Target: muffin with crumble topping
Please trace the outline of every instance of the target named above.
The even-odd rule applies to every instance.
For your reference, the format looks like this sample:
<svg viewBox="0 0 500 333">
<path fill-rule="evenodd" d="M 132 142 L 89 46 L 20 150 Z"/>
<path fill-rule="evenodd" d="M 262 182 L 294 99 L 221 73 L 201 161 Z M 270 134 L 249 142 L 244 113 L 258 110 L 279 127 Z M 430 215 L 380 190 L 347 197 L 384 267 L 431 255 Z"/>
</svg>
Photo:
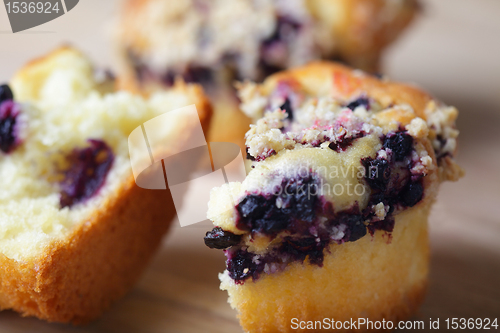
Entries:
<svg viewBox="0 0 500 333">
<path fill-rule="evenodd" d="M 464 173 L 454 160 L 458 132 L 455 127 L 456 109 L 443 104 L 416 88 L 382 79 L 334 63 L 317 62 L 271 76 L 261 84 L 246 82 L 238 85 L 243 109 L 255 122 L 246 135 L 247 156 L 252 162 L 252 168 L 243 183 L 230 183 L 212 190 L 208 215 L 216 227 L 205 236 L 206 246 L 225 250 L 227 269 L 220 276 L 222 289 L 229 292 L 229 302 L 238 312 L 242 327 L 248 332 L 292 332 L 291 320 L 314 321 L 329 318 L 341 321 L 362 317 L 372 320 L 402 320 L 414 314 L 423 299 L 427 281 L 429 254 L 427 218 L 441 181 L 459 179 Z"/>
<path fill-rule="evenodd" d="M 82 323 L 94 319 L 133 286 L 165 234 L 175 216 L 175 209 L 169 190 L 156 191 L 139 188 L 135 183 L 129 158 L 128 135 L 145 121 L 169 111 L 192 104 L 196 104 L 202 124 L 206 127 L 210 118 L 210 107 L 200 87 L 193 85 L 178 85 L 168 92 L 158 92 L 147 99 L 125 91 L 116 91 L 111 76 L 97 75 L 90 61 L 81 52 L 69 47 L 62 47 L 39 59 L 32 61 L 15 74 L 9 85 L 0 85 L 0 310 L 12 309 L 26 316 L 34 316 L 48 321 Z M 176 149 L 185 145 L 200 125 L 179 114 L 174 125 L 165 129 L 162 137 L 168 144 L 163 149 Z"/>
<path fill-rule="evenodd" d="M 232 86 L 233 80 L 249 79 L 260 81 L 274 72 L 303 64 L 316 59 L 341 59 L 352 66 L 370 71 L 377 71 L 383 49 L 397 38 L 418 12 L 418 2 L 414 0 L 220 0 L 213 1 L 204 0 L 129 0 L 124 3 L 116 31 L 116 41 L 122 61 L 123 76 L 129 84 L 147 92 L 158 86 L 171 86 L 178 76 L 189 82 L 200 82 L 210 95 L 215 107 L 214 120 L 212 124 L 210 141 L 225 141 L 240 142 L 249 124 L 248 118 L 238 111 L 237 103 Z"/>
</svg>

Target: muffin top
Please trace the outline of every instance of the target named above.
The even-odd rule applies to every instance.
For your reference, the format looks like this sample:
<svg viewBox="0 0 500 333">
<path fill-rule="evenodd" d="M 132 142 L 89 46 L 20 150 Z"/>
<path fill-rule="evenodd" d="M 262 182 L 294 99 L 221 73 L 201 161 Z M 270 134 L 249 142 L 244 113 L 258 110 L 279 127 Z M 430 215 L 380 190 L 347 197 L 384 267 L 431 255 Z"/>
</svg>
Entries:
<svg viewBox="0 0 500 333">
<path fill-rule="evenodd" d="M 334 63 L 317 62 L 306 66 L 276 74 L 260 85 L 248 81 L 239 85 L 242 110 L 256 121 L 246 135 L 247 156 L 252 162 L 252 169 L 243 183 L 229 183 L 212 191 L 208 215 L 217 227 L 242 237 L 242 243 L 251 252 L 259 253 L 281 243 L 286 237 L 315 236 L 328 229 L 328 239 L 338 242 L 353 241 L 378 230 L 390 234 L 394 225 L 394 216 L 404 210 L 433 201 L 439 183 L 444 180 L 457 180 L 463 173 L 454 160 L 458 132 L 455 127 L 456 109 L 442 104 L 418 89 L 372 76 Z"/>
</svg>

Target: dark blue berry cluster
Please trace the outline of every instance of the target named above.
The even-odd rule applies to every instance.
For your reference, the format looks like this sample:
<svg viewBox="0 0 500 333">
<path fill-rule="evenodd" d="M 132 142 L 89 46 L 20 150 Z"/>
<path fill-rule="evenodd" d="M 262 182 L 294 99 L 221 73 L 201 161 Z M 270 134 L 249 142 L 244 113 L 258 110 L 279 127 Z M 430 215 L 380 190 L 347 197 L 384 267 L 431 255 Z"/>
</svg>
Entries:
<svg viewBox="0 0 500 333">
<path fill-rule="evenodd" d="M 14 102 L 14 96 L 10 87 L 6 84 L 0 86 L 0 150 L 5 153 L 10 153 L 19 144 L 19 140 L 17 136 L 18 118 L 20 111 L 20 105 Z"/>
<path fill-rule="evenodd" d="M 104 142 L 100 140 L 96 140 L 90 139 L 88 147 L 73 150 L 71 154 L 67 157 L 70 167 L 65 173 L 63 182 L 61 184 L 61 193 L 60 204 L 62 208 L 67 207 L 71 207 L 88 199 L 95 195 L 103 185 L 114 160 L 114 155 L 110 147 Z"/>
</svg>

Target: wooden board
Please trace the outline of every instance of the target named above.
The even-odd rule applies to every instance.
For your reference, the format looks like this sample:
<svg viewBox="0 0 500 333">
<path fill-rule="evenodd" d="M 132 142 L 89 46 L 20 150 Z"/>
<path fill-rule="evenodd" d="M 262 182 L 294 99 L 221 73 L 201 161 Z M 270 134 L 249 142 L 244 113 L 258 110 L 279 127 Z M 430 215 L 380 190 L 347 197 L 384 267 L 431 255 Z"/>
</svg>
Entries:
<svg viewBox="0 0 500 333">
<path fill-rule="evenodd" d="M 463 0 L 428 0 L 424 16 L 413 28 L 390 52 L 386 61 L 386 67 L 391 76 L 399 79 L 415 81 L 461 111 L 459 125 L 461 131 L 459 161 L 468 174 L 459 183 L 444 183 L 431 216 L 432 263 L 429 290 L 426 300 L 417 318 L 427 321 L 431 318 L 463 317 L 468 318 L 500 317 L 500 63 L 500 22 L 497 17 L 500 7 L 498 0 L 467 1 Z M 227 294 L 219 290 L 218 273 L 224 270 L 224 256 L 220 251 L 210 250 L 203 245 L 202 236 L 212 227 L 207 222 L 182 229 L 176 225 L 165 241 L 164 245 L 136 287 L 99 320 L 85 327 L 46 323 L 32 318 L 22 318 L 10 311 L 0 312 L 0 332 L 39 332 L 44 333 L 67 332 L 198 332 L 235 333 L 242 332 L 236 319 L 236 314 L 226 302 Z"/>
</svg>

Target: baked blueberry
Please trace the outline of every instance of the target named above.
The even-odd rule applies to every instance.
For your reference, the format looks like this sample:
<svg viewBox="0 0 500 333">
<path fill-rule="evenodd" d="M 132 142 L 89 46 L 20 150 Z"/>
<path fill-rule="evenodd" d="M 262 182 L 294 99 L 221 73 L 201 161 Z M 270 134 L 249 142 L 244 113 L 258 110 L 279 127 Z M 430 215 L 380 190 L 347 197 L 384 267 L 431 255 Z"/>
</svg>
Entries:
<svg viewBox="0 0 500 333">
<path fill-rule="evenodd" d="M 293 222 L 297 220 L 302 221 L 311 222 L 315 219 L 315 215 L 318 205 L 316 183 L 312 177 L 302 178 L 298 177 L 296 178 L 284 179 L 281 184 L 279 194 L 270 194 L 266 196 L 254 194 L 247 195 L 236 207 L 238 212 L 237 227 L 242 230 L 263 233 L 267 235 L 274 235 L 283 230 L 289 227 L 293 227 Z"/>
<path fill-rule="evenodd" d="M 258 276 L 257 265 L 253 260 L 254 255 L 246 251 L 242 250 L 237 251 L 229 254 L 229 257 L 226 264 L 230 275 L 237 283 L 242 283 L 246 279 L 252 276 L 256 277 Z"/>
<path fill-rule="evenodd" d="M 364 136 L 366 134 L 362 131 L 355 133 L 352 135 L 347 137 L 345 132 L 342 136 L 338 137 L 336 141 L 330 143 L 328 147 L 333 150 L 337 152 L 345 151 L 348 147 L 350 147 L 355 140 L 359 138 Z"/>
<path fill-rule="evenodd" d="M 404 205 L 410 207 L 412 207 L 416 205 L 423 197 L 424 189 L 422 184 L 421 181 L 417 181 L 419 182 L 410 182 L 404 189 L 401 194 L 401 198 Z"/>
<path fill-rule="evenodd" d="M 347 104 L 346 107 L 352 110 L 354 110 L 358 107 L 361 106 L 368 110 L 370 109 L 370 102 L 368 98 L 364 97 L 360 97 L 355 100 Z"/>
<path fill-rule="evenodd" d="M 213 70 L 207 67 L 191 65 L 186 70 L 182 75 L 183 79 L 187 82 L 194 83 L 199 83 L 205 86 L 210 84 L 213 80 Z"/>
<path fill-rule="evenodd" d="M 362 163 L 365 169 L 365 178 L 370 186 L 372 188 L 378 190 L 385 190 L 387 185 L 389 181 L 390 173 L 390 169 L 389 162 L 384 159 L 377 159 L 367 158 L 362 160 Z"/>
<path fill-rule="evenodd" d="M 288 97 L 285 100 L 285 101 L 280 107 L 281 110 L 287 112 L 287 119 L 290 119 L 288 120 L 293 121 L 293 112 L 290 100 Z"/>
<path fill-rule="evenodd" d="M 15 147 L 18 143 L 17 133 L 18 117 L 20 113 L 20 106 L 16 103 L 10 99 L 6 99 L 2 102 L 0 102 L 0 150 L 5 153 L 10 153 Z M 8 86 L 4 86 L 8 88 L 3 90 L 3 97 L 8 98 L 12 97 L 12 95 Z"/>
<path fill-rule="evenodd" d="M 221 249 L 225 249 L 232 246 L 237 245 L 241 240 L 241 236 L 235 234 L 228 231 L 225 231 L 219 227 L 215 227 L 210 231 L 206 233 L 204 240 L 206 245 L 210 248 Z"/>
<path fill-rule="evenodd" d="M 238 228 L 242 230 L 249 230 L 249 231 L 272 235 L 277 233 L 284 229 L 288 226 L 288 222 L 287 215 L 280 209 L 276 207 L 276 197 L 272 196 L 268 198 L 260 195 L 249 195 L 242 200 L 237 206 L 239 214 L 237 225 Z"/>
<path fill-rule="evenodd" d="M 288 59 L 290 52 L 289 48 L 301 28 L 301 24 L 290 17 L 278 16 L 275 29 L 271 36 L 262 41 L 260 49 L 260 59 L 259 64 L 261 68 L 261 72 L 266 76 L 284 68 L 290 59 Z"/>
<path fill-rule="evenodd" d="M 13 93 L 9 86 L 10 85 L 4 84 L 2 85 L 0 85 L 0 104 L 5 101 L 14 99 Z"/>
<path fill-rule="evenodd" d="M 384 145 L 383 143 L 384 148 L 390 149 L 394 155 L 396 161 L 402 161 L 410 153 L 412 146 L 413 142 L 413 138 L 407 133 L 403 131 L 393 133 L 389 133 L 384 140 Z"/>
<path fill-rule="evenodd" d="M 90 146 L 88 147 L 74 150 L 67 158 L 70 165 L 69 169 L 65 171 L 63 182 L 61 184 L 62 189 L 61 194 L 60 204 L 62 208 L 66 207 L 70 207 L 92 197 L 97 193 L 104 183 L 107 175 L 114 161 L 114 155 L 110 147 L 103 141 L 90 139 L 92 140 L 88 140 Z"/>
</svg>

